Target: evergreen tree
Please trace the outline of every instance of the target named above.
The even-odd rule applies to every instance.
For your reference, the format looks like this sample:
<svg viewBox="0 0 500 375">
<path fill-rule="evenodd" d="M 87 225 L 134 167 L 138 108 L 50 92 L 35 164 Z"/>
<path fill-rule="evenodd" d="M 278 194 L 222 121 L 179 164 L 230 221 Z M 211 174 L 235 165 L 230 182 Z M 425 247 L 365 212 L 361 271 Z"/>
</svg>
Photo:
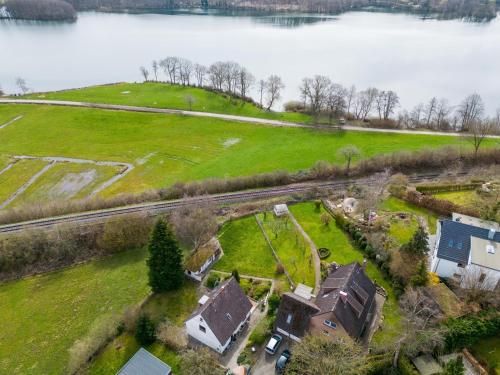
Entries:
<svg viewBox="0 0 500 375">
<path fill-rule="evenodd" d="M 419 267 L 416 274 L 415 275 L 411 277 L 410 281 L 413 286 L 426 286 L 428 282 L 429 277 L 427 267 L 424 259 L 419 263 Z"/>
<path fill-rule="evenodd" d="M 236 270 L 233 270 L 231 274 L 239 284 L 240 282 L 240 278 L 238 270 L 234 269 Z"/>
<path fill-rule="evenodd" d="M 148 345 L 153 343 L 156 339 L 155 332 L 155 328 L 154 323 L 150 320 L 148 316 L 143 314 L 139 316 L 136 325 L 136 330 L 135 337 L 139 344 L 144 345 Z"/>
<path fill-rule="evenodd" d="M 184 273 L 182 263 L 182 254 L 177 242 L 173 234 L 167 225 L 164 220 L 160 219 L 155 225 L 149 243 L 149 256 L 147 263 L 149 270 L 149 283 L 154 293 L 163 292 L 178 289 L 182 284 L 184 277 Z"/>
<path fill-rule="evenodd" d="M 403 246 L 403 250 L 404 250 L 411 254 L 420 257 L 426 256 L 429 251 L 428 238 L 428 234 L 422 226 L 419 226 L 413 237 L 407 244 Z"/>
</svg>

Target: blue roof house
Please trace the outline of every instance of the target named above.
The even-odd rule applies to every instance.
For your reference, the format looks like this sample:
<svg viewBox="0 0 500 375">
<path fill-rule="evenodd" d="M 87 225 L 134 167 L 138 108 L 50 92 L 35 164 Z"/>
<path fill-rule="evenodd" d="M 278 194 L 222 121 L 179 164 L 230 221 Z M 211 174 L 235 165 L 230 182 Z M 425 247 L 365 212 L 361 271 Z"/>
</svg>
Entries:
<svg viewBox="0 0 500 375">
<path fill-rule="evenodd" d="M 152 354 L 143 348 L 140 348 L 134 355 L 120 370 L 116 375 L 171 375 L 172 372 L 170 366 L 169 366 Z"/>
</svg>

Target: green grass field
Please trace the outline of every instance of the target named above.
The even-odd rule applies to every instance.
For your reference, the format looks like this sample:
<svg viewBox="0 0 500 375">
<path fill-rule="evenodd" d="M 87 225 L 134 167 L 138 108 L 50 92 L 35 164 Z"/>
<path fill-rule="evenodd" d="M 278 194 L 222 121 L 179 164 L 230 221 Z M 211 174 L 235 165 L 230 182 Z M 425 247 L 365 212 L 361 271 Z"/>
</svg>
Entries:
<svg viewBox="0 0 500 375">
<path fill-rule="evenodd" d="M 294 171 L 311 167 L 318 159 L 338 163 L 344 162 L 336 152 L 340 147 L 350 144 L 357 145 L 362 151 L 364 157 L 401 150 L 415 150 L 424 147 L 436 147 L 453 144 L 457 144 L 461 141 L 456 137 L 354 132 L 332 132 L 317 130 L 263 126 L 206 118 L 197 118 L 184 116 L 136 113 L 90 109 L 27 105 L 0 105 L 0 113 L 12 117 L 24 112 L 24 117 L 10 126 L 0 130 L 0 158 L 23 154 L 35 156 L 60 156 L 105 161 L 130 162 L 137 167 L 126 177 L 104 191 L 102 195 L 107 196 L 125 192 L 140 192 L 153 188 L 165 187 L 178 181 L 188 181 L 216 177 L 229 177 L 255 174 L 282 169 Z"/>
<path fill-rule="evenodd" d="M 27 95 L 26 98 L 77 101 L 111 104 L 121 104 L 125 105 L 176 109 L 218 113 L 296 122 L 310 122 L 310 117 L 304 114 L 281 112 L 272 112 L 266 111 L 250 103 L 235 99 L 231 99 L 226 95 L 198 88 L 160 83 L 149 82 L 147 83 L 121 83 L 109 85 L 95 86 L 72 90 Z M 188 95 L 195 99 L 190 108 L 186 99 Z"/>
<path fill-rule="evenodd" d="M 4 202 L 7 199 L 29 180 L 31 177 L 47 165 L 47 162 L 36 160 L 20 160 L 13 165 L 13 167 L 0 175 L 0 203 Z M 14 204 L 13 200 L 12 204 Z"/>
<path fill-rule="evenodd" d="M 240 274 L 262 277 L 274 278 L 276 266 L 275 259 L 258 226 L 254 216 L 250 216 L 242 219 L 227 222 L 222 228 L 219 233 L 219 239 L 225 255 L 215 264 L 214 269 L 220 271 L 231 272 L 236 268 Z"/>
<path fill-rule="evenodd" d="M 464 191 L 442 192 L 433 194 L 436 198 L 449 201 L 459 205 L 468 207 L 473 206 L 476 201 L 482 198 L 477 194 L 475 190 L 467 190 L 469 191 Z"/>
<path fill-rule="evenodd" d="M 393 197 L 389 197 L 380 204 L 380 208 L 383 210 L 393 212 L 409 212 L 422 217 L 427 221 L 429 228 L 430 234 L 435 234 L 436 230 L 438 215 L 431 212 L 427 210 L 414 205 L 397 198 Z M 406 233 L 400 236 L 406 238 L 409 236 L 410 230 L 405 229 Z M 417 226 L 414 222 L 415 228 L 416 230 Z"/>
<path fill-rule="evenodd" d="M 291 211 L 299 223 L 311 238 L 318 248 L 323 247 L 329 248 L 331 253 L 327 260 L 329 262 L 336 262 L 340 264 L 348 264 L 355 261 L 362 263 L 364 258 L 363 254 L 352 245 L 347 236 L 342 230 L 337 227 L 333 218 L 328 227 L 325 227 L 320 218 L 321 213 L 325 212 L 323 206 L 318 213 L 313 202 L 304 203 L 290 206 Z M 400 332 L 401 326 L 401 313 L 396 299 L 390 283 L 384 278 L 378 268 L 370 262 L 368 262 L 366 272 L 369 277 L 383 287 L 388 293 L 388 298 L 385 303 L 383 308 L 384 322 L 381 330 L 376 332 L 373 339 L 373 343 L 382 345 L 390 342 L 396 338 Z"/>
<path fill-rule="evenodd" d="M 295 284 L 302 283 L 314 287 L 315 283 L 315 279 L 314 262 L 312 258 L 310 246 L 305 241 L 302 235 L 295 227 L 291 221 L 286 222 L 284 218 L 276 218 L 271 211 L 266 214 L 257 214 L 279 258 L 290 275 Z M 273 225 L 277 222 L 281 222 L 281 226 L 277 229 L 277 237 L 273 229 Z"/>
<path fill-rule="evenodd" d="M 0 320 L 5 323 L 0 331 L 0 373 L 11 374 L 62 374 L 69 358 L 68 350 L 76 340 L 85 337 L 91 325 L 110 314 L 122 313 L 127 306 L 135 305 L 148 295 L 147 274 L 145 260 L 146 250 L 124 252 L 107 258 L 71 268 L 0 285 Z"/>
</svg>

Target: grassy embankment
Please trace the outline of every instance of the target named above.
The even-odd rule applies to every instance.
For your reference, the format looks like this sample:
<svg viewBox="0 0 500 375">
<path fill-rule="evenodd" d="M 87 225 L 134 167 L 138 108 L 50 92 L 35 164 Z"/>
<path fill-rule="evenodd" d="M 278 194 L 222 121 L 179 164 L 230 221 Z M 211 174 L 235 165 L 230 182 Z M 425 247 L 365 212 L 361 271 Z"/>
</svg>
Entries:
<svg viewBox="0 0 500 375">
<path fill-rule="evenodd" d="M 36 160 L 20 160 L 11 167 L 11 168 L 0 175 L 0 203 L 4 202 L 7 199 L 26 183 L 31 177 L 47 165 L 47 162 Z M 0 169 L 4 169 L 3 168 L 0 164 Z"/>
<path fill-rule="evenodd" d="M 125 105 L 186 110 L 217 113 L 285 121 L 306 123 L 310 121 L 310 116 L 298 113 L 266 111 L 251 103 L 232 98 L 227 95 L 199 88 L 161 83 L 147 82 L 149 83 L 120 83 L 109 85 L 94 86 L 78 89 L 27 95 L 23 98 L 77 101 L 110 104 L 121 104 Z M 188 95 L 195 100 L 190 106 L 186 99 Z"/>
<path fill-rule="evenodd" d="M 294 171 L 311 167 L 316 161 L 321 160 L 337 163 L 344 162 L 336 151 L 343 146 L 353 143 L 362 150 L 363 157 L 400 150 L 416 150 L 424 147 L 437 147 L 453 144 L 459 144 L 460 140 L 455 137 L 354 132 L 331 132 L 303 129 L 263 126 L 206 118 L 198 118 L 183 116 L 136 113 L 90 109 L 16 105 L 0 105 L 0 113 L 10 118 L 24 113 L 24 117 L 10 126 L 0 130 L 0 158 L 4 159 L 13 155 L 58 156 L 106 161 L 128 162 L 135 164 L 135 169 L 123 179 L 104 191 L 101 196 L 112 196 L 123 192 L 136 193 L 153 188 L 165 187 L 177 181 L 188 181 L 216 177 L 229 177 L 249 175 L 283 169 Z M 41 199 L 49 189 L 44 188 L 34 195 Z M 54 185 L 61 181 L 53 178 Z"/>
</svg>

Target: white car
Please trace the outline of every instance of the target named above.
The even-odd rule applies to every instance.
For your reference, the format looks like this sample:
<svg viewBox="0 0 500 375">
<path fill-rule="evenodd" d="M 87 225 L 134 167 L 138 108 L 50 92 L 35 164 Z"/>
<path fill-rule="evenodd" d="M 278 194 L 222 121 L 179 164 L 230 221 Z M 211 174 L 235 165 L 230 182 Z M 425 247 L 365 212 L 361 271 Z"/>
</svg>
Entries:
<svg viewBox="0 0 500 375">
<path fill-rule="evenodd" d="M 268 354 L 273 355 L 275 354 L 277 350 L 283 339 L 283 337 L 277 334 L 273 334 L 266 347 L 265 350 Z"/>
</svg>

